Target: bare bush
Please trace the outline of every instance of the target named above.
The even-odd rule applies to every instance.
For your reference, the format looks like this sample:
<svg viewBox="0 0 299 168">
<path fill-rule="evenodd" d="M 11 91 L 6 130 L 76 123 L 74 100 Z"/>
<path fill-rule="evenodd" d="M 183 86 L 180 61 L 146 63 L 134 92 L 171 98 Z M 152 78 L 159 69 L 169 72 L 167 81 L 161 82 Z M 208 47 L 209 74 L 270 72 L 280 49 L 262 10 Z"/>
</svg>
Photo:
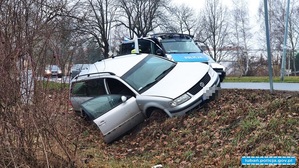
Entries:
<svg viewBox="0 0 299 168">
<path fill-rule="evenodd" d="M 69 123 L 71 122 L 66 115 L 68 112 L 68 90 L 65 84 L 61 83 L 54 84 L 48 81 L 43 81 L 40 76 L 43 71 L 43 66 L 49 62 L 49 49 L 57 37 L 54 33 L 57 33 L 56 25 L 59 24 L 60 19 L 56 18 L 65 6 L 62 1 L 58 3 L 52 4 L 45 0 L 30 0 L 28 1 L 1 1 L 0 20 L 1 27 L 0 30 L 0 73 L 1 77 L 0 84 L 1 88 L 0 93 L 0 159 L 1 157 L 0 167 L 74 167 L 79 165 L 76 161 L 77 142 L 76 131 Z"/>
</svg>

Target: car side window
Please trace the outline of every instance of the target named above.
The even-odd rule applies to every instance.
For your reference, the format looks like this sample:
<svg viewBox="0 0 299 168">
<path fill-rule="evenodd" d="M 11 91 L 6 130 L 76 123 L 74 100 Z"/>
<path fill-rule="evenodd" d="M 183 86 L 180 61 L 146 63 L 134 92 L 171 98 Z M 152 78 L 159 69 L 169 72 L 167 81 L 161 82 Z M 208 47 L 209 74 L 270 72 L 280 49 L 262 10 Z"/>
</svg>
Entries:
<svg viewBox="0 0 299 168">
<path fill-rule="evenodd" d="M 77 82 L 72 84 L 71 89 L 71 91 L 72 95 L 77 96 L 87 96 L 87 88 L 85 82 L 86 81 L 81 81 L 83 82 Z"/>
<path fill-rule="evenodd" d="M 101 116 L 109 111 L 115 107 L 122 103 L 121 96 L 122 95 L 107 95 L 103 96 L 100 96 L 87 101 L 81 104 L 81 105 L 86 112 L 88 112 L 88 116 L 90 120 L 93 120 Z"/>
<path fill-rule="evenodd" d="M 107 83 L 110 94 L 126 95 L 129 96 L 135 96 L 134 92 L 121 82 L 118 80 L 111 78 L 107 78 L 106 80 L 106 84 Z"/>
<path fill-rule="evenodd" d="M 101 78 L 97 79 L 95 79 L 84 81 L 73 83 L 72 88 L 72 94 L 75 96 L 88 96 L 92 97 L 96 96 L 105 95 L 106 93 L 104 84 L 104 80 Z"/>
</svg>

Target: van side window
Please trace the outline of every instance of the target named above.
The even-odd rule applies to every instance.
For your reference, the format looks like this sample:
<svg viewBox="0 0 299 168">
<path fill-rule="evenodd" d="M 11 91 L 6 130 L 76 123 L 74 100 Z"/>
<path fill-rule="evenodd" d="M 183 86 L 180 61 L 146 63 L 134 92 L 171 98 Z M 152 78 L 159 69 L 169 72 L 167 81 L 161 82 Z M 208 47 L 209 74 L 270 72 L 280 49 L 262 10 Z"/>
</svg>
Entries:
<svg viewBox="0 0 299 168">
<path fill-rule="evenodd" d="M 142 39 L 141 39 L 139 40 L 138 41 L 139 45 L 140 53 L 149 53 L 147 54 L 151 53 L 151 41 Z"/>
<path fill-rule="evenodd" d="M 161 49 L 162 52 L 162 50 L 163 49 L 159 48 L 157 44 L 153 43 L 151 43 L 153 49 L 152 54 L 153 54 L 157 55 L 157 51 L 160 49 Z"/>
<path fill-rule="evenodd" d="M 120 95 L 120 94 L 122 95 L 135 96 L 134 92 L 132 91 L 125 85 L 121 82 L 115 79 L 109 78 L 106 79 L 106 81 L 111 95 L 112 94 L 116 94 Z"/>
<path fill-rule="evenodd" d="M 72 88 L 71 93 L 76 96 L 87 96 L 92 97 L 106 94 L 104 83 L 104 80 L 101 78 L 97 79 L 95 79 L 83 81 L 77 82 L 72 84 Z"/>
<path fill-rule="evenodd" d="M 131 54 L 131 52 L 134 48 L 134 43 L 124 43 L 120 45 L 120 55 Z"/>
</svg>

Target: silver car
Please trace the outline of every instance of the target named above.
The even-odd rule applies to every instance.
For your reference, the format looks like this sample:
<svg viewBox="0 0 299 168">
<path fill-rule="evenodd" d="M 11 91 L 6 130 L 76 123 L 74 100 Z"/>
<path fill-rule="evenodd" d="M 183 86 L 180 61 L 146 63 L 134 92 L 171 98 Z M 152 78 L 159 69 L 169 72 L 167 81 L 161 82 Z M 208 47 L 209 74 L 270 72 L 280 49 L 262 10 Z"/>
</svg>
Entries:
<svg viewBox="0 0 299 168">
<path fill-rule="evenodd" d="M 47 78 L 54 76 L 58 76 L 56 77 L 60 78 L 64 75 L 63 74 L 61 70 L 58 65 L 47 65 L 45 68 L 44 75 L 42 75 L 46 78 Z"/>
<path fill-rule="evenodd" d="M 142 122 L 145 118 L 149 117 L 154 110 L 160 110 L 166 113 L 169 117 L 180 116 L 210 100 L 217 91 L 220 82 L 218 74 L 207 64 L 196 62 L 174 62 L 167 59 L 149 54 L 134 55 L 128 55 L 110 58 L 100 61 L 89 67 L 88 71 L 81 73 L 71 81 L 70 99 L 74 110 L 79 112 L 89 120 L 92 120 L 100 129 L 104 137 L 105 142 L 110 143 L 135 126 Z"/>
<path fill-rule="evenodd" d="M 70 74 L 71 80 L 73 78 L 81 72 L 81 71 L 86 70 L 87 70 L 90 65 L 91 64 L 75 64 L 71 67 Z"/>
</svg>

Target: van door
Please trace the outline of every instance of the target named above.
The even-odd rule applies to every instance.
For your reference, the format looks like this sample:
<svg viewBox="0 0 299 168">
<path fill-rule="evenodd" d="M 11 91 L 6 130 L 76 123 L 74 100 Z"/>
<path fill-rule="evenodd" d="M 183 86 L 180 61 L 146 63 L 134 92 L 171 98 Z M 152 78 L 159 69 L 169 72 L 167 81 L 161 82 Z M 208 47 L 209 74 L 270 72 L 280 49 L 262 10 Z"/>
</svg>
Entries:
<svg viewBox="0 0 299 168">
<path fill-rule="evenodd" d="M 115 95 L 109 94 L 111 95 L 105 95 L 94 98 L 85 102 L 81 104 L 82 111 L 91 119 L 93 120 L 95 124 L 99 127 L 106 143 L 109 143 L 115 140 L 122 135 L 127 132 L 140 123 L 145 119 L 145 117 L 139 108 L 136 102 L 136 98 L 132 96 Z"/>
</svg>

